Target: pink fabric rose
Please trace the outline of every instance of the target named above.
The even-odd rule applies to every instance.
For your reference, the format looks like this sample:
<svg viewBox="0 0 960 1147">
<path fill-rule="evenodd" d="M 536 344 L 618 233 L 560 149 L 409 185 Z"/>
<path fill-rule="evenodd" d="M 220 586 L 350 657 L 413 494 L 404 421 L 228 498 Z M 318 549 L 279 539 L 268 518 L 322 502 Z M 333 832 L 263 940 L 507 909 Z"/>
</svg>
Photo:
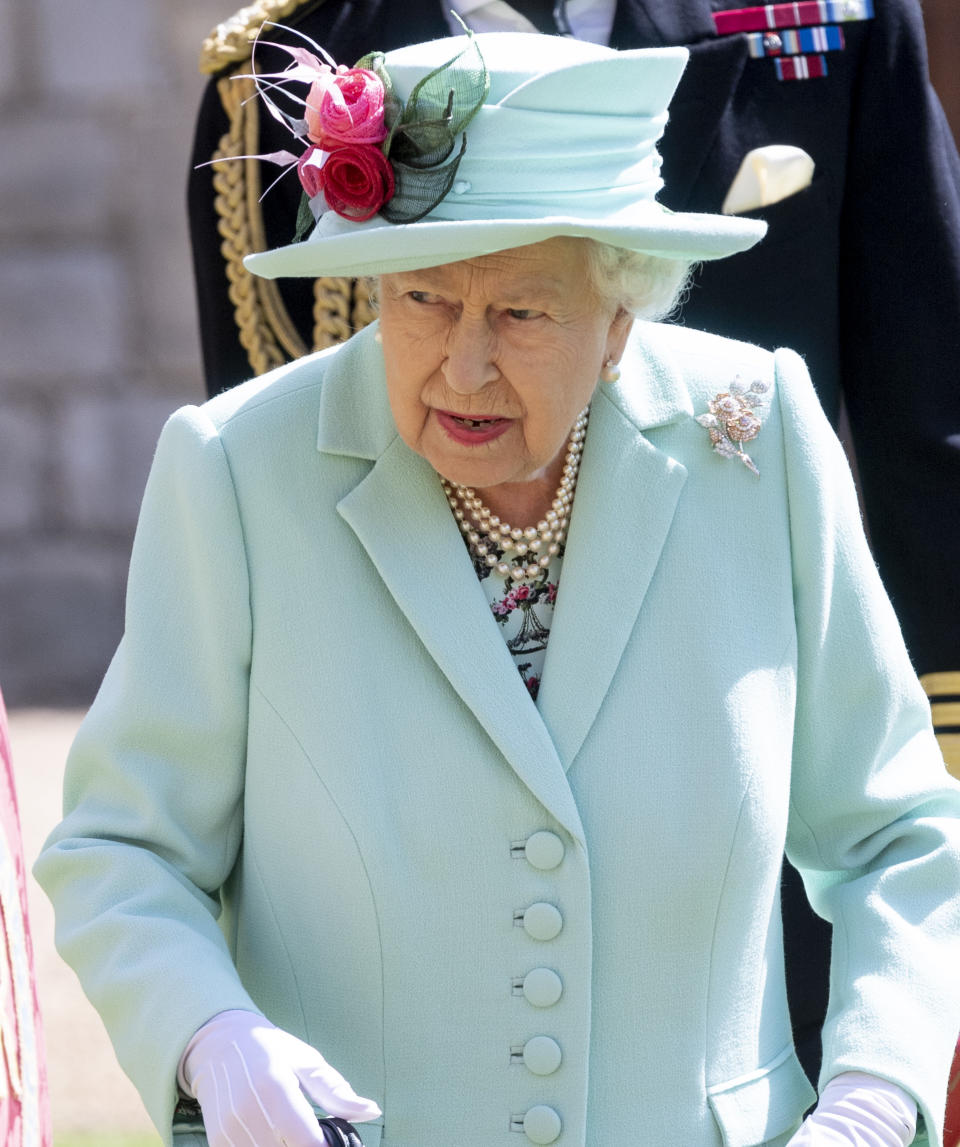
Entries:
<svg viewBox="0 0 960 1147">
<path fill-rule="evenodd" d="M 301 185 L 308 198 L 312 199 L 323 190 L 323 178 L 322 169 L 324 161 L 324 151 L 319 147 L 310 147 L 300 158 L 297 165 L 298 173 Z"/>
<path fill-rule="evenodd" d="M 369 219 L 394 195 L 394 178 L 393 169 L 381 150 L 375 146 L 344 146 L 330 152 L 321 170 L 321 189 L 330 208 L 342 217 L 359 222 Z"/>
<path fill-rule="evenodd" d="M 387 130 L 384 118 L 385 90 L 382 82 L 374 72 L 360 68 L 347 69 L 313 83 L 307 96 L 305 114 L 308 136 L 312 142 L 329 150 L 348 144 L 377 144 L 387 136 Z"/>
<path fill-rule="evenodd" d="M 530 588 L 526 585 L 522 585 L 513 590 L 513 596 L 516 602 L 527 600 L 530 596 Z"/>
</svg>

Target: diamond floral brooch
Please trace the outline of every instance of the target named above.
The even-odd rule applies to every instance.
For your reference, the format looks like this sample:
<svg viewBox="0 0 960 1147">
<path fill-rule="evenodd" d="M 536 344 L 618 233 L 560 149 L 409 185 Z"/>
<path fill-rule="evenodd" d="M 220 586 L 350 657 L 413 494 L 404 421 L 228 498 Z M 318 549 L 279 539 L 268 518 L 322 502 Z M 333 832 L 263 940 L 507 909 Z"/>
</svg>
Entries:
<svg viewBox="0 0 960 1147">
<path fill-rule="evenodd" d="M 746 467 L 759 477 L 759 470 L 743 448 L 743 443 L 750 441 L 758 436 L 762 427 L 760 416 L 767 406 L 767 397 L 771 383 L 757 379 L 748 386 L 744 385 L 738 376 L 730 385 L 728 390 L 717 394 L 708 404 L 709 412 L 696 417 L 696 421 L 707 429 L 715 452 L 725 458 L 739 458 Z"/>
</svg>

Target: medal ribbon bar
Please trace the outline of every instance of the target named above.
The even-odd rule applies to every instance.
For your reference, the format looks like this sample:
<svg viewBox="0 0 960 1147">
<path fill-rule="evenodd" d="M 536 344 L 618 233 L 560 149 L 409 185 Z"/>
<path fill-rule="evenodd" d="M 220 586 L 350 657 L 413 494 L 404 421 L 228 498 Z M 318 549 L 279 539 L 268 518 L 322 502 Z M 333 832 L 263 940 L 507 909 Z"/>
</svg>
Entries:
<svg viewBox="0 0 960 1147">
<path fill-rule="evenodd" d="M 771 30 L 864 20 L 873 17 L 873 0 L 800 0 L 794 3 L 781 3 L 715 12 L 712 17 L 718 35 Z"/>
<path fill-rule="evenodd" d="M 760 59 L 771 56 L 792 55 L 844 50 L 845 45 L 843 30 L 838 26 L 822 27 L 818 26 L 795 29 L 785 29 L 778 33 L 758 32 L 748 34 L 749 51 L 751 58 Z"/>
</svg>

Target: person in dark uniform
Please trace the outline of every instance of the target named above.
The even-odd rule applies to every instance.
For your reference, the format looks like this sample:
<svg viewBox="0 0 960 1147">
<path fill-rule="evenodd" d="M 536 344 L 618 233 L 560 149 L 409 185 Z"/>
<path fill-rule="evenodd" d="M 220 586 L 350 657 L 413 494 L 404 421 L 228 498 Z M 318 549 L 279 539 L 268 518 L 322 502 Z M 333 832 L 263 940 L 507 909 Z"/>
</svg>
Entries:
<svg viewBox="0 0 960 1147">
<path fill-rule="evenodd" d="M 918 0 L 809 0 L 750 8 L 713 0 L 543 0 L 454 0 L 452 6 L 475 31 L 540 29 L 608 43 L 617 48 L 686 44 L 691 53 L 662 143 L 667 206 L 679 211 L 747 213 L 769 222 L 767 239 L 748 253 L 701 266 L 678 321 L 769 348 L 789 345 L 801 350 L 831 421 L 847 408 L 874 555 L 900 619 L 912 659 L 926 686 L 947 764 L 960 776 L 960 399 L 955 362 L 960 343 L 960 160 L 939 104 L 928 82 L 923 28 Z M 339 61 L 353 62 L 373 45 L 384 51 L 455 31 L 441 0 L 259 0 L 217 29 L 205 44 L 201 67 L 211 76 L 200 110 L 188 192 L 206 380 L 211 394 L 308 351 L 347 336 L 371 314 L 364 287 L 345 280 L 255 281 L 240 263 L 245 252 L 288 243 L 301 189 L 295 177 L 282 180 L 259 202 L 268 180 L 255 161 L 229 158 L 279 150 L 285 131 L 259 112 L 249 79 L 251 44 L 264 20 L 280 22 L 294 32 L 267 26 L 263 41 L 306 34 Z M 798 877 L 787 867 L 784 894 L 788 981 L 799 1055 L 815 1077 L 826 994 L 829 930 L 808 908 Z M 777 191 L 776 157 L 785 149 L 814 168 L 811 182 Z M 285 66 L 285 57 L 262 45 L 256 50 L 259 71 Z M 746 181 L 747 195 L 727 198 Z"/>
</svg>

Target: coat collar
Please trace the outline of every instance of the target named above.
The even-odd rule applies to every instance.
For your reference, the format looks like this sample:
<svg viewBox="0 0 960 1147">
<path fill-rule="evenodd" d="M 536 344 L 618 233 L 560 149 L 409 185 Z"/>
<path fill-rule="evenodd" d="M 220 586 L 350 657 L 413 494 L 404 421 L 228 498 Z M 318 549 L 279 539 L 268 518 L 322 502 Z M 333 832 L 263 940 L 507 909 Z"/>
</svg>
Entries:
<svg viewBox="0 0 960 1147">
<path fill-rule="evenodd" d="M 624 384 L 595 395 L 538 707 L 532 703 L 490 611 L 434 470 L 399 439 L 387 402 L 381 351 L 370 328 L 329 358 L 321 393 L 318 447 L 321 451 L 369 459 L 373 467 L 338 504 L 338 512 L 354 531 L 393 598 L 465 706 L 464 719 L 478 721 L 531 792 L 576 839 L 584 840 L 578 811 L 565 776 L 603 702 L 658 561 L 686 475 L 683 466 L 654 446 L 643 431 L 693 412 L 679 374 L 651 346 L 656 328 L 641 323 L 623 360 Z"/>
</svg>

